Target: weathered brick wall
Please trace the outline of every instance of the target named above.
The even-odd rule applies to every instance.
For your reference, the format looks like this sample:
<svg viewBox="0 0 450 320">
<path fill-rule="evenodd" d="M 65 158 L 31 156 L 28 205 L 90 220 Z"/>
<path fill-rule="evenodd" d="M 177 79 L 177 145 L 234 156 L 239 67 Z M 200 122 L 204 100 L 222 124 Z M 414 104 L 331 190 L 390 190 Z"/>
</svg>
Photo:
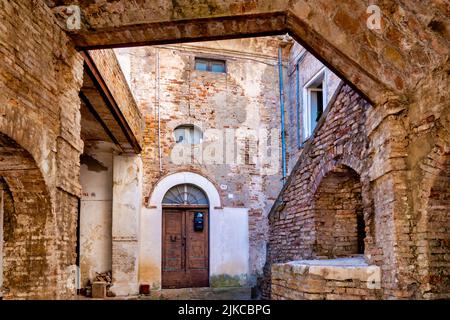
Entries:
<svg viewBox="0 0 450 320">
<path fill-rule="evenodd" d="M 449 134 L 445 127 L 449 124 L 448 104 L 444 102 L 449 93 L 442 87 L 449 82 L 436 75 L 436 79 L 430 79 L 428 89 L 435 93 L 433 100 L 418 100 L 411 105 L 409 110 L 397 102 L 371 109 L 353 92 L 347 87 L 343 88 L 312 140 L 306 145 L 290 180 L 280 198 L 286 202 L 285 207 L 271 215 L 271 231 L 268 254 L 268 264 L 265 269 L 269 279 L 271 262 L 282 262 L 300 259 L 310 259 L 316 256 L 317 233 L 315 227 L 315 213 L 309 209 L 315 205 L 312 196 L 324 174 L 342 163 L 352 168 L 360 175 L 363 210 L 366 228 L 365 257 L 369 263 L 380 266 L 382 271 L 381 289 L 383 298 L 416 298 L 420 299 L 449 298 L 447 256 L 450 235 L 447 223 L 449 208 L 447 197 L 448 174 Z M 425 111 L 425 104 L 433 106 Z"/>
<path fill-rule="evenodd" d="M 367 0 L 340 2 L 330 0 L 306 1 L 302 0 L 269 2 L 263 0 L 244 4 L 234 1 L 212 0 L 195 9 L 187 2 L 174 4 L 169 1 L 161 0 L 159 6 L 149 5 L 145 1 L 133 10 L 129 10 L 126 0 L 106 4 L 82 3 L 82 12 L 86 19 L 85 24 L 73 37 L 79 46 L 95 46 L 164 41 L 240 35 L 245 31 L 254 34 L 265 31 L 282 32 L 289 30 L 297 40 L 301 40 L 352 83 L 376 105 L 367 115 L 367 125 L 370 153 L 373 159 L 369 169 L 375 216 L 380 223 L 376 227 L 386 230 L 382 237 L 384 257 L 383 274 L 390 297 L 426 297 L 430 293 L 428 287 L 429 269 L 427 260 L 429 241 L 425 239 L 427 204 L 431 187 L 429 171 L 424 170 L 428 158 L 437 150 L 444 154 L 448 153 L 448 135 L 444 128 L 449 127 L 448 105 L 449 97 L 448 56 L 449 52 L 446 3 L 433 1 L 378 1 L 382 16 L 381 30 L 372 30 L 367 27 Z M 48 0 L 48 4 L 55 5 L 55 1 Z M 68 0 L 56 4 L 72 3 Z M 137 24 L 130 26 L 130 20 Z"/>
<path fill-rule="evenodd" d="M 323 248 L 324 243 L 335 243 L 336 239 L 324 242 L 323 235 L 324 229 L 318 212 L 322 212 L 320 206 L 328 206 L 328 213 L 337 216 L 338 210 L 349 210 L 349 219 L 354 219 L 358 211 L 363 210 L 366 228 L 365 251 L 370 263 L 379 263 L 384 257 L 382 251 L 376 249 L 384 242 L 382 237 L 375 239 L 373 210 L 371 202 L 370 185 L 367 175 L 367 168 L 370 164 L 371 159 L 368 149 L 368 138 L 365 125 L 366 119 L 366 112 L 371 106 L 347 85 L 342 85 L 336 93 L 335 98 L 328 107 L 320 121 L 313 135 L 305 145 L 299 160 L 278 200 L 279 205 L 275 205 L 270 215 L 270 229 L 267 264 L 265 268 L 266 276 L 265 281 L 270 281 L 270 267 L 271 263 L 335 256 Z M 342 197 L 350 200 L 355 191 L 358 199 L 358 206 L 344 207 L 342 202 L 339 209 L 330 206 L 337 203 L 337 199 L 330 196 L 330 191 L 336 197 L 340 196 L 334 192 L 339 184 L 335 181 L 330 184 L 331 190 L 327 190 L 327 181 L 330 177 L 330 173 L 339 172 L 347 181 L 349 171 L 356 172 L 349 176 L 354 182 L 349 187 L 350 193 Z M 264 296 L 269 297 L 270 286 L 267 282 L 262 284 Z M 336 231 L 333 224 L 325 231 L 328 235 Z M 343 238 L 351 238 L 353 234 L 347 235 Z M 349 247 L 354 249 L 354 244 Z M 323 241 L 322 245 L 319 240 Z"/>
<path fill-rule="evenodd" d="M 314 193 L 313 206 L 315 220 L 316 240 L 314 251 L 317 256 L 329 258 L 350 256 L 354 254 L 363 253 L 363 247 L 359 242 L 365 238 L 361 234 L 358 221 L 364 228 L 360 177 L 357 173 L 345 166 L 341 166 L 334 169 L 324 177 L 320 183 L 319 189 Z"/>
<path fill-rule="evenodd" d="M 446 158 L 449 152 L 449 122 L 448 30 L 445 26 L 446 4 L 429 1 L 379 2 L 383 13 L 383 30 L 375 32 L 366 28 L 367 1 L 338 2 L 329 0 L 319 0 L 313 4 L 300 0 L 294 2 L 282 1 L 273 8 L 273 1 L 250 2 L 245 6 L 234 1 L 209 2 L 196 11 L 188 3 L 175 9 L 168 0 L 156 9 L 154 5 L 147 6 L 146 16 L 136 20 L 139 10 L 126 10 L 126 0 L 102 4 L 102 11 L 97 3 L 84 3 L 83 13 L 91 25 L 105 28 L 83 29 L 78 37 L 78 44 L 99 45 L 176 39 L 189 37 L 204 38 L 209 36 L 241 34 L 249 30 L 254 33 L 289 29 L 344 75 L 378 105 L 367 114 L 367 128 L 372 159 L 369 171 L 374 208 L 373 225 L 385 232 L 378 237 L 379 245 L 371 259 L 382 264 L 385 292 L 391 297 L 435 297 L 429 286 L 429 278 L 435 275 L 429 265 L 430 245 L 435 230 L 428 228 L 429 199 L 436 177 L 448 171 L 446 166 L 436 169 L 441 160 L 432 163 L 429 159 Z M 54 258 L 62 261 L 51 263 L 52 274 L 58 274 L 60 284 L 65 283 L 61 265 L 67 265 L 73 251 L 75 229 L 73 224 L 79 192 L 79 155 L 82 149 L 79 131 L 78 93 L 81 82 L 81 60 L 66 36 L 53 21 L 50 11 L 39 1 L 4 1 L 0 1 L 0 115 L 0 131 L 15 141 L 32 155 L 43 176 L 53 203 L 52 214 L 59 219 L 48 220 L 52 232 L 48 242 L 58 239 L 57 249 L 47 248 L 45 253 L 54 252 Z M 175 27 L 170 21 L 178 19 L 223 16 L 286 11 L 290 14 L 273 17 L 220 21 L 208 18 L 205 24 L 192 25 L 181 23 Z M 55 296 L 54 280 L 45 293 L 35 291 L 26 294 L 30 297 Z M 132 20 L 142 26 L 130 31 L 120 27 Z M 445 245 L 448 232 L 444 232 L 439 242 Z M 154 29 L 148 27 L 150 22 L 158 22 Z M 362 175 L 362 194 L 366 189 Z M 286 246 L 290 247 L 291 241 L 286 238 Z M 317 155 L 325 151 L 319 148 Z M 293 241 L 304 241 L 294 237 Z"/>
<path fill-rule="evenodd" d="M 82 60 L 70 40 L 55 22 L 52 12 L 42 1 L 0 1 L 0 4 L 0 102 L 0 132 L 19 146 L 10 158 L 10 168 L 1 172 L 14 198 L 18 225 L 14 228 L 12 245 L 5 252 L 5 282 L 10 292 L 7 297 L 24 298 L 65 297 L 68 293 L 66 285 L 67 275 L 64 269 L 75 262 L 77 204 L 80 193 L 79 178 L 79 158 L 83 145 L 80 138 L 79 107 L 78 95 L 82 78 Z M 17 150 L 25 150 L 33 167 L 26 175 L 20 175 L 20 154 Z M 3 159 L 0 166 L 6 165 Z"/>
<path fill-rule="evenodd" d="M 447 129 L 449 122 L 449 113 L 440 115 L 437 108 L 432 116 L 423 115 L 424 120 L 415 124 L 411 140 L 412 145 L 409 155 L 412 166 L 412 181 L 411 192 L 414 199 L 411 204 L 416 211 L 413 217 L 410 229 L 406 229 L 414 240 L 415 248 L 414 256 L 415 262 L 414 277 L 418 278 L 420 283 L 419 294 L 425 298 L 436 299 L 450 299 L 450 269 L 448 257 L 450 253 L 450 204 L 449 200 L 450 180 L 450 136 Z"/>
<path fill-rule="evenodd" d="M 44 179 L 34 160 L 28 152 L 23 149 L 16 143 L 5 135 L 0 134 L 0 156 L 1 186 L 4 191 L 5 197 L 3 210 L 4 234 L 2 251 L 3 255 L 3 297 L 8 298 L 26 298 L 33 290 L 42 291 L 55 280 L 50 274 L 50 266 L 52 259 L 54 245 L 45 240 L 51 235 L 48 228 L 52 217 L 50 198 Z"/>
<path fill-rule="evenodd" d="M 430 290 L 432 294 L 439 298 L 450 298 L 450 235 L 450 209 L 450 153 L 446 153 L 437 161 L 436 166 L 438 170 L 433 184 L 430 191 L 428 203 L 428 209 L 426 238 L 428 241 L 429 250 L 428 254 L 429 274 Z"/>
<path fill-rule="evenodd" d="M 226 207 L 249 207 L 250 257 L 251 272 L 253 276 L 261 275 L 264 263 L 268 227 L 266 215 L 281 187 L 279 128 L 280 123 L 277 58 L 278 39 L 269 37 L 267 38 L 205 43 L 117 50 L 121 61 L 129 66 L 132 91 L 144 115 L 146 124 L 142 157 L 144 164 L 144 197 L 148 198 L 158 180 L 170 173 L 184 171 L 196 172 L 206 177 L 215 184 L 222 198 L 222 204 Z M 227 153 L 219 155 L 222 145 L 217 151 L 218 163 L 204 162 L 187 164 L 175 163 L 171 157 L 175 141 L 173 131 L 176 127 L 183 124 L 194 124 L 206 133 L 211 129 L 216 129 L 224 141 L 230 133 L 233 140 L 225 142 Z M 257 145 L 263 147 L 263 141 L 258 142 L 250 136 L 248 142 L 242 137 L 234 137 L 240 129 L 246 134 L 271 129 L 279 148 L 272 151 L 272 158 L 267 159 L 266 168 L 272 165 L 275 170 L 271 173 L 264 173 L 258 161 L 262 160 L 256 151 Z M 204 57 L 212 57 L 227 60 L 227 74 L 196 71 L 194 67 L 195 56 Z M 160 136 L 162 155 L 162 171 L 159 165 L 158 130 L 158 103 L 161 123 Z M 214 146 L 211 136 L 204 136 L 203 148 Z M 220 185 L 227 185 L 227 190 L 220 189 Z M 159 85 L 159 102 L 157 91 Z"/>
</svg>

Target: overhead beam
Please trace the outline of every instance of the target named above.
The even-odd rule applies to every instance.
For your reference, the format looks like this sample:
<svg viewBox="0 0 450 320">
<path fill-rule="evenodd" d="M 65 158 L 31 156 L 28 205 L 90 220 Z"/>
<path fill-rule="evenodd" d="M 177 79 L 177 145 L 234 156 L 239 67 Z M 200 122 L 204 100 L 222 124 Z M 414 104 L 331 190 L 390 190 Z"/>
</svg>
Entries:
<svg viewBox="0 0 450 320">
<path fill-rule="evenodd" d="M 85 50 L 136 46 L 155 45 L 178 43 L 233 39 L 284 34 L 288 32 L 286 25 L 286 16 L 285 12 L 271 12 L 271 13 L 248 15 L 244 15 L 229 17 L 224 17 L 219 20 L 216 18 L 210 18 L 174 21 L 148 23 L 124 26 L 103 28 L 86 32 L 69 32 L 77 48 Z"/>
<path fill-rule="evenodd" d="M 89 100 L 85 95 L 82 90 L 79 94 L 80 98 L 86 107 L 95 119 L 101 126 L 106 133 L 107 135 L 112 141 L 114 143 L 120 147 L 120 143 L 114 135 L 93 106 Z"/>
<path fill-rule="evenodd" d="M 86 68 L 84 69 L 88 75 L 92 80 L 96 88 L 102 97 L 109 111 L 112 115 L 121 129 L 127 140 L 135 153 L 139 154 L 142 150 L 139 142 L 136 137 L 112 94 L 94 62 L 91 57 L 87 51 L 80 51 L 84 59 Z M 115 138 L 116 142 L 118 140 Z"/>
</svg>

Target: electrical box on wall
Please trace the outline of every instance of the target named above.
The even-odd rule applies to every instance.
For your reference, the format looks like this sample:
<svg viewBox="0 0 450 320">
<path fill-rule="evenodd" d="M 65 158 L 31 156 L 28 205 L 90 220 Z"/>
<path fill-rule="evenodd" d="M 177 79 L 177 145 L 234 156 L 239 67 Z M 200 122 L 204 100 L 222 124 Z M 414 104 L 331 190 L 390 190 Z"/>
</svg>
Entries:
<svg viewBox="0 0 450 320">
<path fill-rule="evenodd" d="M 194 215 L 194 231 L 200 232 L 203 231 L 204 227 L 204 213 L 200 212 L 196 212 Z"/>
</svg>

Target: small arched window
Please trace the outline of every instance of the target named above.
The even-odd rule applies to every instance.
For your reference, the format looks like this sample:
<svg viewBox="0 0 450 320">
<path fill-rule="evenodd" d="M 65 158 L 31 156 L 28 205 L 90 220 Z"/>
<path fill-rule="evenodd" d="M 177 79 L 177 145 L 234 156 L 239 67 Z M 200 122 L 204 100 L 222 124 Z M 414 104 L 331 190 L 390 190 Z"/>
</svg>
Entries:
<svg viewBox="0 0 450 320">
<path fill-rule="evenodd" d="M 208 199 L 204 191 L 197 187 L 193 185 L 189 184 L 182 184 L 173 187 L 167 191 L 163 199 L 162 204 L 165 205 L 208 205 L 209 203 Z"/>
<path fill-rule="evenodd" d="M 193 145 L 202 143 L 203 138 L 203 134 L 201 130 L 197 127 L 193 125 L 182 125 L 175 128 L 174 133 L 176 143 L 185 144 L 189 144 Z"/>
</svg>

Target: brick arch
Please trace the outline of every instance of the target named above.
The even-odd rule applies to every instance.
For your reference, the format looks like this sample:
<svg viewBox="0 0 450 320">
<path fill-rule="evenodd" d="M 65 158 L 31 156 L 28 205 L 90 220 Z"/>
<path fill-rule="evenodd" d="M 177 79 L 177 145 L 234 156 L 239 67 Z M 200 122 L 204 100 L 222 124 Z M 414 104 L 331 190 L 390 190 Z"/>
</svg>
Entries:
<svg viewBox="0 0 450 320">
<path fill-rule="evenodd" d="M 25 298 L 45 298 L 49 291 L 45 288 L 50 288 L 56 279 L 51 274 L 51 267 L 53 259 L 53 250 L 49 240 L 52 234 L 52 206 L 49 192 L 41 171 L 32 155 L 7 135 L 0 133 L 0 186 L 4 193 L 7 204 L 4 209 L 5 234 L 3 250 L 4 261 L 3 266 L 3 284 L 5 289 L 4 297 Z"/>
<path fill-rule="evenodd" d="M 29 153 L 34 160 L 37 166 L 41 171 L 44 179 L 49 187 L 55 180 L 51 178 L 56 174 L 56 160 L 55 153 L 48 150 L 57 150 L 56 135 L 53 135 L 49 128 L 39 121 L 40 118 L 32 116 L 26 106 L 18 104 L 10 104 L 0 105 L 0 133 L 5 135 L 11 139 Z"/>
<path fill-rule="evenodd" d="M 449 141 L 447 134 L 447 139 L 436 144 L 426 158 L 422 161 L 421 166 L 423 174 L 423 178 L 421 182 L 421 187 L 420 198 L 422 201 L 417 224 L 417 261 L 423 298 L 440 299 L 450 299 L 450 264 L 447 257 L 450 256 L 450 150 L 449 145 L 444 142 Z"/>
<path fill-rule="evenodd" d="M 364 254 L 365 226 L 364 215 L 364 210 L 362 198 L 362 185 L 360 176 L 356 171 L 345 165 L 340 164 L 334 166 L 323 175 L 317 189 L 313 192 L 312 207 L 312 212 L 314 216 L 315 228 L 315 234 L 314 255 L 317 257 L 325 257 L 329 258 L 350 256 L 358 254 Z"/>
<path fill-rule="evenodd" d="M 362 163 L 361 159 L 350 153 L 348 153 L 344 156 L 342 152 L 338 152 L 335 147 L 334 149 L 325 155 L 321 160 L 315 167 L 312 173 L 310 183 L 308 190 L 310 190 L 309 195 L 308 201 L 312 201 L 315 194 L 325 176 L 327 175 L 338 167 L 345 166 L 354 171 L 359 175 L 361 175 L 362 169 Z"/>
<path fill-rule="evenodd" d="M 450 255 L 450 152 L 446 152 L 439 160 L 439 172 L 435 179 L 430 191 L 427 209 L 427 228 L 426 237 L 428 249 L 428 271 L 431 293 L 440 298 L 450 298 L 450 262 L 448 258 Z"/>
</svg>

